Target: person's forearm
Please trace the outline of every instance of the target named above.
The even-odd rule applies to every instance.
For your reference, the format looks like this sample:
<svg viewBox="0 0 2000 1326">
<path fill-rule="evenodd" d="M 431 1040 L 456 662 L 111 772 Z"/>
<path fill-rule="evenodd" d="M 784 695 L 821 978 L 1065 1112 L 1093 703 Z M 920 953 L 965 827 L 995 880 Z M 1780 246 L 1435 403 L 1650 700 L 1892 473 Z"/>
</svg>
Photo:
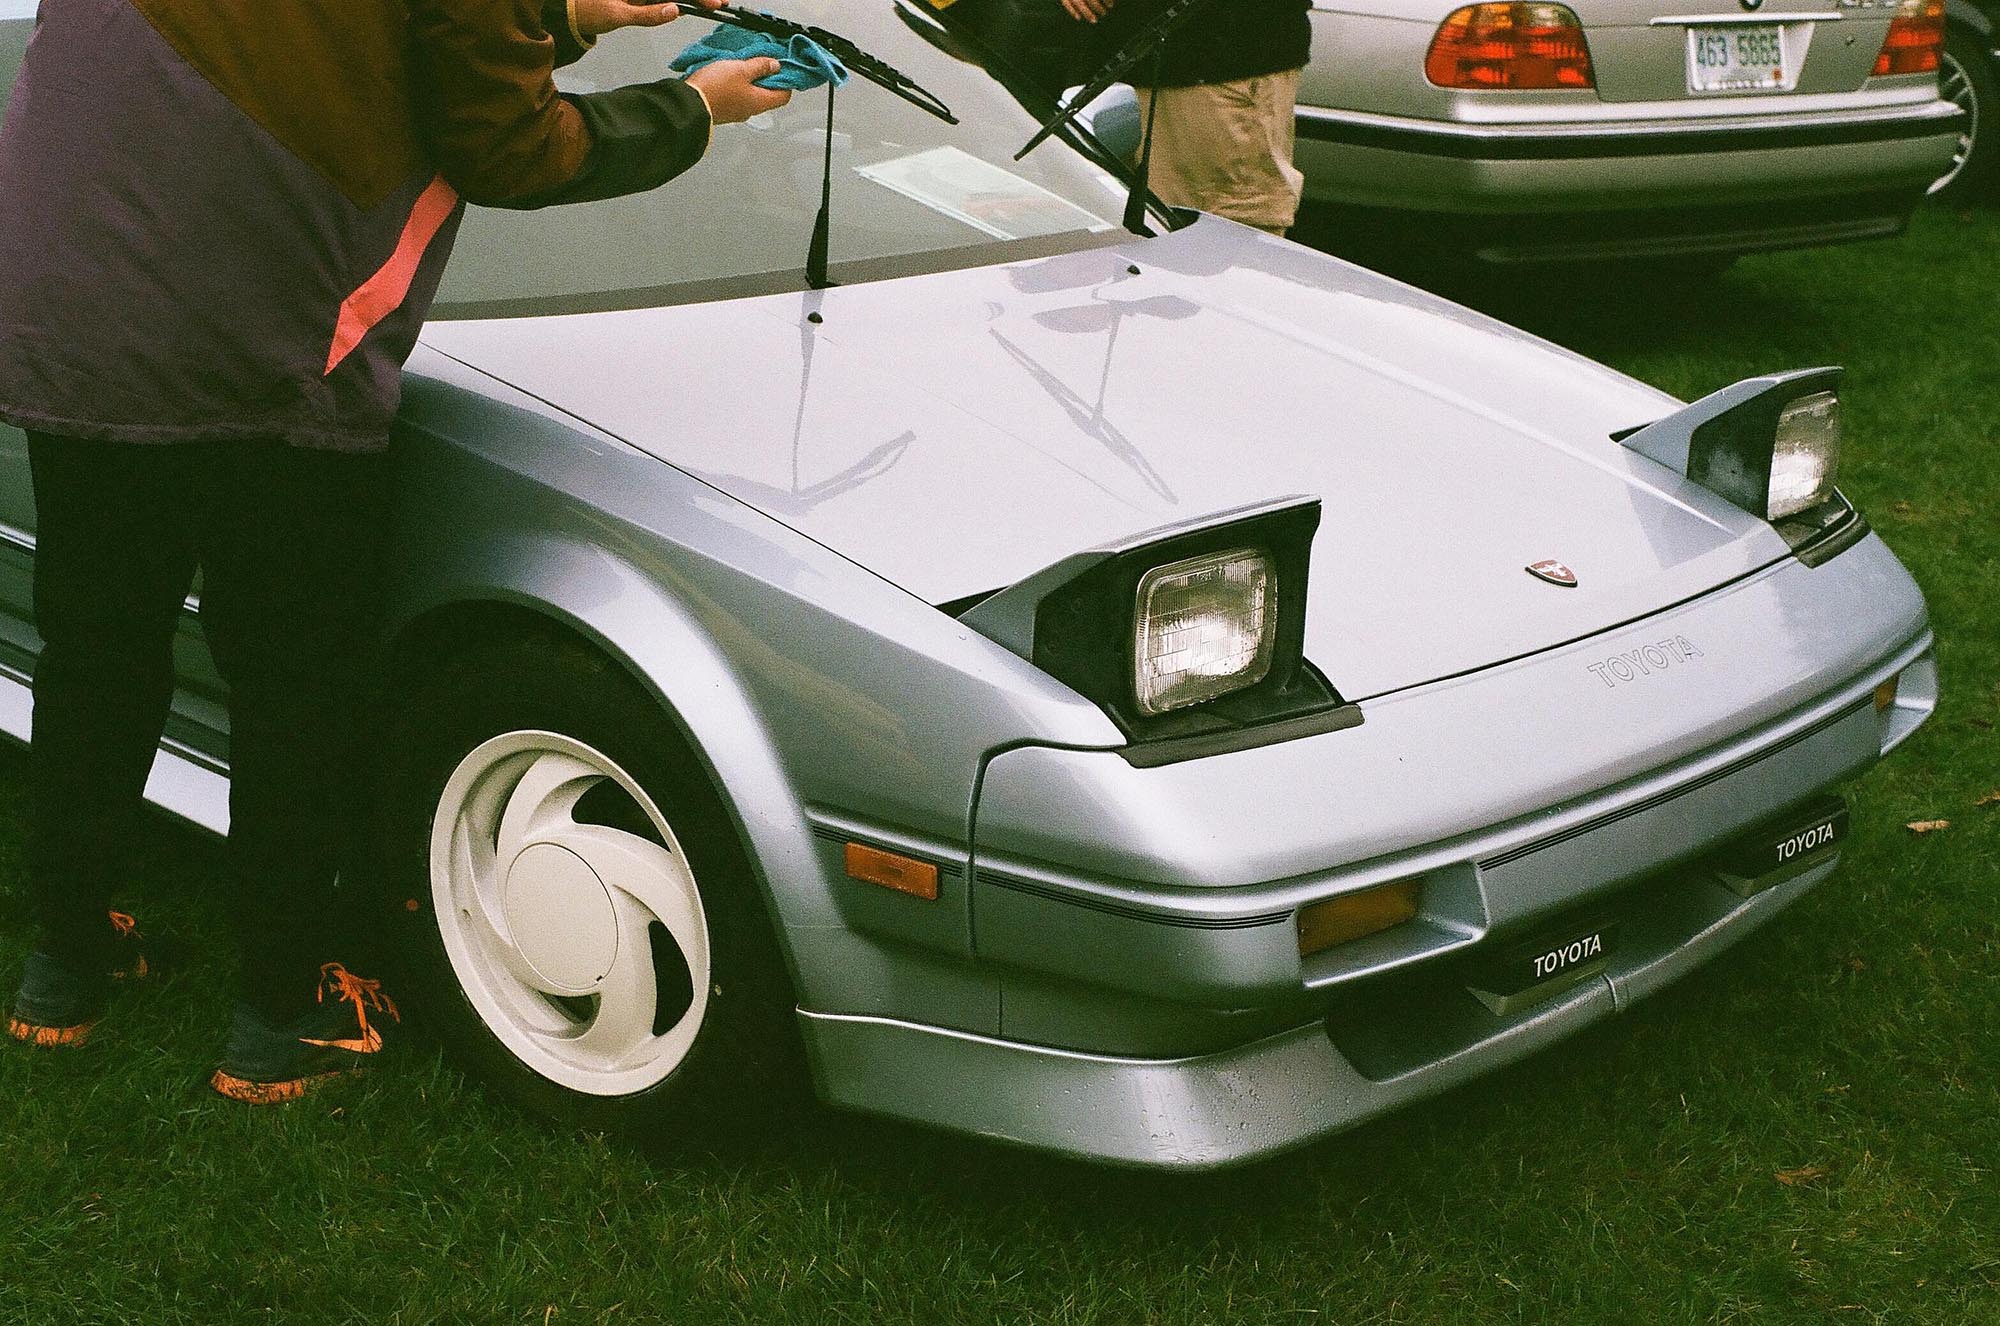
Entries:
<svg viewBox="0 0 2000 1326">
<path fill-rule="evenodd" d="M 561 186 L 496 204 L 509 209 L 529 209 L 615 197 L 650 190 L 679 175 L 700 160 L 710 142 L 711 124 L 707 104 L 697 91 L 677 78 L 592 93 L 562 95 L 581 115 L 591 134 L 592 148 L 581 170 Z"/>
</svg>

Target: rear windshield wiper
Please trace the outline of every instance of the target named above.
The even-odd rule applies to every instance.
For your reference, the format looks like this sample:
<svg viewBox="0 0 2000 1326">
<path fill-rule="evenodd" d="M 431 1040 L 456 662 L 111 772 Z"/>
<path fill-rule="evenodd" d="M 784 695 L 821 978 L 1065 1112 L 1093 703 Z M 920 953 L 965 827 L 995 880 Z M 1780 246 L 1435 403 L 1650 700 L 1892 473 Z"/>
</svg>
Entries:
<svg viewBox="0 0 2000 1326">
<path fill-rule="evenodd" d="M 1155 61 L 1154 87 L 1161 82 L 1168 38 L 1216 0 L 1172 0 L 1157 17 L 1118 49 L 1099 70 L 1090 76 L 1068 102 L 1014 155 L 1017 162 L 1054 135 L 1075 124 L 1083 111 L 1150 55 Z M 1150 235 L 1145 225 L 1155 118 L 1159 101 L 1154 98 L 1146 121 L 1140 155 L 1133 177 L 1124 220 L 1124 226 L 1135 234 Z"/>
<path fill-rule="evenodd" d="M 858 47 L 853 41 L 818 27 L 800 24 L 763 11 L 753 11 L 726 4 L 712 10 L 689 4 L 681 10 L 682 14 L 765 34 L 783 41 L 802 36 L 818 44 L 854 73 L 950 125 L 959 125 L 958 119 L 941 99 L 886 62 Z M 806 278 L 810 289 L 823 290 L 832 284 L 829 275 L 836 81 L 827 82 L 827 104 L 821 197 L 806 261 Z"/>
</svg>

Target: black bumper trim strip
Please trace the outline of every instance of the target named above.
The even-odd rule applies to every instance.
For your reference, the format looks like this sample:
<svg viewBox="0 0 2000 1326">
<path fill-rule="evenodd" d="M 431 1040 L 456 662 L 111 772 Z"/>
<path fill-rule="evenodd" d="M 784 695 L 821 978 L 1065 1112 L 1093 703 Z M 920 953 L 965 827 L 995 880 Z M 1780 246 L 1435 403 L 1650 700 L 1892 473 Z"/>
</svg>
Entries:
<svg viewBox="0 0 2000 1326">
<path fill-rule="evenodd" d="M 1116 901 L 1082 894 L 1000 873 L 989 869 L 979 869 L 976 878 L 977 882 L 1060 903 L 1140 921 L 1180 928 L 1204 930 L 1227 930 L 1255 928 L 1289 921 L 1294 913 L 1289 910 L 1239 917 L 1209 918 L 1162 913 Z"/>
<path fill-rule="evenodd" d="M 1630 817 L 1650 811 L 1740 772 L 1826 731 L 1871 706 L 1873 698 L 1865 697 L 1771 745 L 1744 756 L 1689 782 L 1680 784 L 1627 806 L 1582 822 L 1566 830 L 1477 862 L 1479 869 L 1493 869 L 1569 841 Z"/>
</svg>

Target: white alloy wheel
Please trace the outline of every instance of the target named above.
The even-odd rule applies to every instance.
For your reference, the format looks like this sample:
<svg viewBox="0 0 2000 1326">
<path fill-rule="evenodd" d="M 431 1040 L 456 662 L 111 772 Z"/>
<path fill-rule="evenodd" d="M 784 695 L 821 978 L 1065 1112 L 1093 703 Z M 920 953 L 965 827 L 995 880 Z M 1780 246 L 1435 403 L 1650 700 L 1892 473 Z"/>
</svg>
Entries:
<svg viewBox="0 0 2000 1326">
<path fill-rule="evenodd" d="M 1966 115 L 1952 160 L 1947 171 L 1928 186 L 1927 194 L 1934 196 L 1950 187 L 1964 172 L 1977 143 L 1983 108 L 1980 104 L 1977 87 L 1970 73 L 1954 52 L 1948 51 L 1942 57 L 1939 71 L 1941 99 L 1957 105 Z"/>
<path fill-rule="evenodd" d="M 443 945 L 465 997 L 494 1036 L 531 1071 L 560 1086 L 595 1097 L 625 1096 L 656 1086 L 682 1065 L 702 1027 L 712 978 L 709 930 L 696 880 L 669 823 L 650 795 L 613 760 L 581 742 L 547 731 L 514 731 L 488 739 L 461 760 L 444 787 L 432 824 L 429 854 L 434 913 Z M 655 838 L 576 818 L 579 800 L 608 781 L 650 822 Z M 686 1008 L 661 1006 L 662 977 L 670 990 L 680 989 L 679 973 L 663 970 L 656 956 L 669 938 L 686 967 Z"/>
</svg>

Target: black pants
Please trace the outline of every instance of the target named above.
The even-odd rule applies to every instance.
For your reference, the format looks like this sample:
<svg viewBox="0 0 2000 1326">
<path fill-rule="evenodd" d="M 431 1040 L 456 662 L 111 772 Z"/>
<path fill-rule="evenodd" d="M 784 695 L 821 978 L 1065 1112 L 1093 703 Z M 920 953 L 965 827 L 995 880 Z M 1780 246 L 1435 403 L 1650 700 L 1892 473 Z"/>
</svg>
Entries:
<svg viewBox="0 0 2000 1326">
<path fill-rule="evenodd" d="M 34 675 L 32 888 L 46 948 L 79 963 L 102 961 L 107 903 L 126 879 L 145 783 L 175 686 L 173 643 L 196 569 L 202 572 L 199 620 L 211 654 L 229 690 L 232 911 L 243 953 L 244 997 L 271 1015 L 283 1015 L 314 996 L 318 963 L 331 959 L 333 883 L 360 831 L 363 689 L 370 672 L 388 511 L 386 458 L 307 451 L 268 442 L 123 444 L 29 434 L 38 527 L 33 600 L 43 647 Z"/>
</svg>

